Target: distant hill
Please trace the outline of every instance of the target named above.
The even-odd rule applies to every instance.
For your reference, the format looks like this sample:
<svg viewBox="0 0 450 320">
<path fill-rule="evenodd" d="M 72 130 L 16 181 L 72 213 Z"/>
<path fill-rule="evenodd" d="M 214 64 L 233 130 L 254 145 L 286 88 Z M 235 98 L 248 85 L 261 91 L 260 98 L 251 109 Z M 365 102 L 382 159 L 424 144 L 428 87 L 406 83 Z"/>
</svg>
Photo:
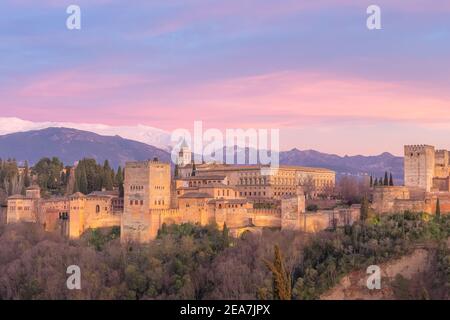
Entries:
<svg viewBox="0 0 450 320">
<path fill-rule="evenodd" d="M 66 164 L 70 165 L 84 157 L 93 158 L 100 162 L 108 159 L 113 166 L 123 165 L 125 161 L 150 159 L 157 157 L 164 161 L 170 161 L 170 153 L 166 151 L 150 145 L 116 136 L 104 136 L 94 133 L 75 129 L 50 127 L 45 129 L 23 132 L 18 132 L 0 136 L 0 158 L 14 158 L 20 161 L 28 160 L 32 165 L 43 157 L 50 157 L 55 156 L 59 158 Z M 296 165 L 328 168 L 334 170 L 340 175 L 358 175 L 366 173 L 379 177 L 383 176 L 385 171 L 391 171 L 398 182 L 403 179 L 403 158 L 394 156 L 388 152 L 375 156 L 341 156 L 310 150 L 305 150 L 291 149 L 293 150 L 280 152 L 280 163 L 287 165 Z"/>
<path fill-rule="evenodd" d="M 95 159 L 99 162 L 103 162 L 107 158 L 114 167 L 122 165 L 128 160 L 140 160 L 153 159 L 155 156 L 164 161 L 170 161 L 170 154 L 163 150 L 143 143 L 121 138 L 120 136 L 103 136 L 91 132 L 65 128 L 57 128 L 53 127 L 40 130 L 14 133 L 0 136 L 0 158 L 15 158 L 18 162 L 26 160 L 33 164 L 43 157 L 51 157 L 55 156 L 61 159 L 66 165 L 72 165 L 74 162 L 86 157 Z"/>
<path fill-rule="evenodd" d="M 327 154 L 312 150 L 306 150 L 302 151 L 297 149 L 293 149 L 289 151 L 280 152 L 280 163 L 290 165 L 313 166 L 328 168 L 336 171 L 338 175 L 352 174 L 351 175 L 371 174 L 377 177 L 383 177 L 385 171 L 392 172 L 394 178 L 399 182 L 403 182 L 403 157 L 398 157 L 386 152 L 375 156 L 364 156 L 360 155 L 352 156 L 340 156 L 332 154 Z"/>
</svg>

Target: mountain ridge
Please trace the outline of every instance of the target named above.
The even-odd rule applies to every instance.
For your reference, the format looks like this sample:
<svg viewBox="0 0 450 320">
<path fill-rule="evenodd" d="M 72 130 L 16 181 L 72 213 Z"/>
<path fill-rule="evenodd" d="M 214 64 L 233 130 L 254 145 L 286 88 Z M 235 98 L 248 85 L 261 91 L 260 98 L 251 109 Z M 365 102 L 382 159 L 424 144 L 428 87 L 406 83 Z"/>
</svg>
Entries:
<svg viewBox="0 0 450 320">
<path fill-rule="evenodd" d="M 51 157 L 55 156 L 61 159 L 65 164 L 70 165 L 83 158 L 92 158 L 102 163 L 106 158 L 114 166 L 123 165 L 126 160 L 144 160 L 156 157 L 164 161 L 169 161 L 170 157 L 169 153 L 163 150 L 147 144 L 132 140 L 123 138 L 117 135 L 113 136 L 105 136 L 90 132 L 76 129 L 59 127 L 51 127 L 44 129 L 13 133 L 0 136 L 0 157 L 5 158 L 14 158 L 20 161 L 28 160 L 32 164 L 44 157 Z"/>
<path fill-rule="evenodd" d="M 83 158 L 93 158 L 100 162 L 108 159 L 113 166 L 123 165 L 125 161 L 150 159 L 157 157 L 164 161 L 170 161 L 170 152 L 148 144 L 130 139 L 123 138 L 119 135 L 108 136 L 77 129 L 62 127 L 51 127 L 43 129 L 19 132 L 0 135 L 0 158 L 14 158 L 20 161 L 28 160 L 32 164 L 37 162 L 40 158 L 56 156 L 66 164 L 70 165 Z M 371 156 L 358 155 L 354 156 L 341 156 L 334 154 L 330 154 L 310 149 L 304 150 L 294 148 L 287 151 L 280 151 L 280 165 L 295 165 L 327 168 L 336 171 L 338 175 L 353 175 L 372 174 L 376 177 L 384 176 L 385 171 L 391 172 L 397 180 L 402 179 L 403 171 L 403 158 L 384 152 L 379 155 Z"/>
</svg>

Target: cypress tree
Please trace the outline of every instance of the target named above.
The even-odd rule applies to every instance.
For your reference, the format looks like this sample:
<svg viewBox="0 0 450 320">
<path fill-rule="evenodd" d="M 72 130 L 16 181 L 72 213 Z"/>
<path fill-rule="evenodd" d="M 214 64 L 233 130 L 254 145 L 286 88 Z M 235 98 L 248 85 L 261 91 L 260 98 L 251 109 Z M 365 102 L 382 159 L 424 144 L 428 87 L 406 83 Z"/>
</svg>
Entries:
<svg viewBox="0 0 450 320">
<path fill-rule="evenodd" d="M 369 183 L 370 187 L 373 187 L 373 178 L 371 174 L 370 177 L 370 182 Z"/>
<path fill-rule="evenodd" d="M 122 166 L 119 166 L 117 172 L 115 179 L 117 185 L 119 189 L 119 197 L 124 197 L 124 172 L 121 167 Z"/>
<path fill-rule="evenodd" d="M 436 207 L 436 213 L 435 211 L 436 217 L 440 217 L 441 213 L 440 206 L 440 200 L 441 199 L 437 198 Z"/>
<path fill-rule="evenodd" d="M 79 188 L 78 183 L 79 180 L 78 177 L 75 177 L 74 186 L 72 192 L 72 193 L 76 193 L 79 192 Z"/>
<path fill-rule="evenodd" d="M 119 166 L 117 171 L 115 179 L 116 185 L 120 185 L 121 183 L 123 184 L 124 179 L 122 170 L 121 166 Z"/>
<path fill-rule="evenodd" d="M 389 182 L 389 186 L 394 186 L 393 178 L 392 173 L 390 173 Z"/>
<path fill-rule="evenodd" d="M 274 261 L 272 262 L 265 260 L 264 261 L 269 270 L 272 272 L 273 282 L 273 300 L 291 300 L 292 295 L 291 290 L 291 278 L 285 268 L 283 261 L 282 255 L 278 246 L 276 244 L 274 247 Z"/>
<path fill-rule="evenodd" d="M 194 176 L 192 177 L 196 176 L 196 166 L 194 161 L 192 161 L 192 171 L 191 176 Z"/>
<path fill-rule="evenodd" d="M 374 186 L 378 186 L 378 179 L 376 178 L 375 177 Z"/>
<path fill-rule="evenodd" d="M 223 248 L 228 248 L 230 244 L 229 237 L 229 230 L 226 224 L 225 222 L 222 230 L 222 234 Z"/>
<path fill-rule="evenodd" d="M 386 170 L 383 183 L 384 186 L 388 186 L 389 185 L 388 174 Z"/>
<path fill-rule="evenodd" d="M 178 164 L 176 164 L 174 170 L 174 177 L 177 178 L 178 178 L 179 172 L 179 168 Z"/>
<path fill-rule="evenodd" d="M 31 183 L 30 184 L 30 179 L 29 170 L 28 161 L 25 161 L 24 178 L 24 187 L 27 188 L 29 187 Z"/>
<path fill-rule="evenodd" d="M 364 222 L 365 221 L 367 220 L 369 211 L 369 204 L 368 200 L 366 196 L 364 196 L 361 203 L 360 216 L 360 220 Z"/>
<path fill-rule="evenodd" d="M 7 191 L 9 196 L 10 194 L 10 196 L 13 195 L 13 184 L 11 180 L 9 180 L 8 182 L 8 186 Z"/>
<path fill-rule="evenodd" d="M 79 175 L 78 187 L 80 192 L 84 194 L 88 194 L 88 182 L 86 172 L 83 166 Z"/>
<path fill-rule="evenodd" d="M 104 188 L 107 190 L 112 190 L 113 188 L 113 179 L 112 170 L 109 164 L 108 160 L 105 160 L 103 167 L 103 171 L 102 186 Z"/>
</svg>

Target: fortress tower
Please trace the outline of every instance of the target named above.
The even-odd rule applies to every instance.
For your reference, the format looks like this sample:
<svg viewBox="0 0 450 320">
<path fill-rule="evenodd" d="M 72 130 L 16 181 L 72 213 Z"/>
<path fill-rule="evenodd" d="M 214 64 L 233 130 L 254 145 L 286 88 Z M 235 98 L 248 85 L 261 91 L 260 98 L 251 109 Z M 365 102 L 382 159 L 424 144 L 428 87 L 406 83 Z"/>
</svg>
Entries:
<svg viewBox="0 0 450 320">
<path fill-rule="evenodd" d="M 435 177 L 437 178 L 441 178 L 446 179 L 449 175 L 450 170 L 449 161 L 450 163 L 449 156 L 449 152 L 446 150 L 436 150 L 435 159 Z"/>
<path fill-rule="evenodd" d="M 425 145 L 406 145 L 404 148 L 404 172 L 405 186 L 410 187 L 417 187 L 423 189 L 428 192 L 430 192 L 433 186 L 433 180 L 435 173 L 435 149 L 433 146 Z"/>
<path fill-rule="evenodd" d="M 152 217 L 149 210 L 160 209 L 169 209 L 171 198 L 171 181 L 170 164 L 152 160 L 154 161 L 131 162 L 127 162 L 125 169 L 124 192 L 124 211 L 121 226 L 121 237 L 122 241 L 135 240 L 142 242 L 146 242 L 152 237 L 153 227 Z"/>
</svg>

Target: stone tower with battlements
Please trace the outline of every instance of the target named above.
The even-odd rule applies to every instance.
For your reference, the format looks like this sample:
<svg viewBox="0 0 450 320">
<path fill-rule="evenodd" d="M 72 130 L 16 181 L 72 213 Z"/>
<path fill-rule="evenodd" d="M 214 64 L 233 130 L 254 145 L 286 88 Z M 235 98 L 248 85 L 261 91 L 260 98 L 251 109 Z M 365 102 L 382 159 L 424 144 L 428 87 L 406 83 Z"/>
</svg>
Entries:
<svg viewBox="0 0 450 320">
<path fill-rule="evenodd" d="M 142 242 L 146 242 L 154 236 L 154 227 L 159 228 L 159 224 L 153 222 L 149 211 L 160 209 L 169 209 L 171 200 L 171 179 L 170 164 L 157 161 L 142 161 L 140 162 L 127 162 L 125 168 L 124 191 L 124 211 L 121 226 L 121 237 L 122 241 L 132 240 Z"/>
<path fill-rule="evenodd" d="M 406 145 L 404 148 L 404 174 L 405 186 L 410 187 L 415 187 L 423 189 L 429 193 L 433 187 L 433 179 L 435 175 L 435 168 L 436 154 L 434 146 L 424 145 Z"/>
</svg>

